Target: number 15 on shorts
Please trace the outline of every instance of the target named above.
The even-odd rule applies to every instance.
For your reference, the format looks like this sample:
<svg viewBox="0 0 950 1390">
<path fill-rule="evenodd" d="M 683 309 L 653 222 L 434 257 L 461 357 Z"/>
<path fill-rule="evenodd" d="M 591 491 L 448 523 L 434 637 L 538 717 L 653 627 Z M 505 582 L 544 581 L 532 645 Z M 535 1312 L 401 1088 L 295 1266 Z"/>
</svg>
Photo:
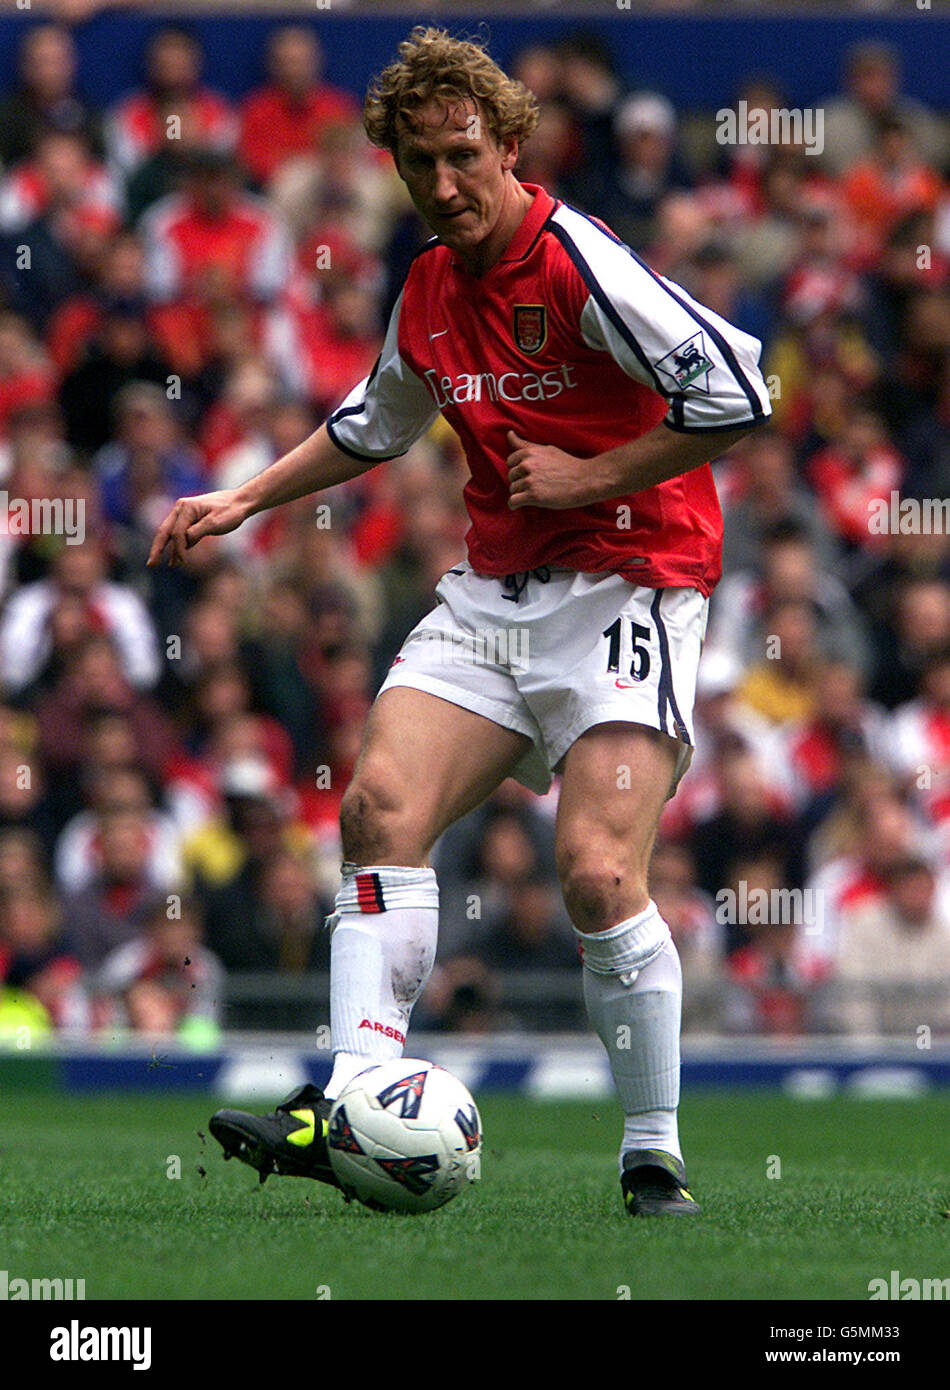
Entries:
<svg viewBox="0 0 950 1390">
<path fill-rule="evenodd" d="M 632 679 L 632 683 L 640 683 L 648 677 L 651 667 L 651 656 L 648 644 L 652 635 L 649 627 L 628 618 L 631 636 L 632 657 L 629 668 L 629 675 Z M 607 662 L 607 672 L 620 675 L 623 618 L 619 617 L 601 634 L 608 641 Z"/>
</svg>

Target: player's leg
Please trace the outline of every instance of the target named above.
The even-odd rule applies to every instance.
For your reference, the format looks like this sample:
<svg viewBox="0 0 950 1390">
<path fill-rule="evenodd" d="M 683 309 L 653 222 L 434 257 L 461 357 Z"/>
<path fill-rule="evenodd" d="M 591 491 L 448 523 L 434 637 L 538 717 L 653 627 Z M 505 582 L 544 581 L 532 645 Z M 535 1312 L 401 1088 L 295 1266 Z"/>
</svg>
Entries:
<svg viewBox="0 0 950 1390">
<path fill-rule="evenodd" d="M 411 688 L 394 687 L 379 694 L 367 723 L 361 753 L 340 812 L 345 871 L 331 922 L 331 1035 L 335 1068 L 326 1095 L 310 1082 L 294 1091 L 274 1112 L 261 1116 L 227 1108 L 212 1116 L 211 1129 L 229 1157 L 235 1156 L 258 1170 L 262 1183 L 270 1173 L 304 1176 L 337 1185 L 328 1159 L 326 1136 L 331 1100 L 353 1075 L 364 1068 L 401 1055 L 413 1005 L 420 994 L 434 963 L 438 923 L 438 889 L 427 855 L 443 830 L 478 804 L 515 769 L 532 741 L 526 736 L 440 697 Z"/>
<path fill-rule="evenodd" d="M 336 900 L 331 945 L 331 1034 L 335 1067 L 326 1093 L 334 1097 L 358 1070 L 402 1054 L 411 1011 L 432 969 L 438 940 L 438 885 L 427 858 L 434 842 L 446 828 L 485 799 L 515 768 L 531 744 L 527 737 L 447 700 L 413 688 L 395 687 L 382 691 L 370 714 L 359 759 L 340 811 L 345 876 Z"/>
<path fill-rule="evenodd" d="M 557 821 L 557 859 L 563 894 L 582 949 L 585 1001 L 591 1023 L 605 1045 L 625 1119 L 621 1153 L 622 1180 L 626 1204 L 633 1214 L 688 1214 L 699 1210 L 686 1188 L 677 1128 L 681 978 L 679 959 L 668 929 L 648 895 L 648 867 L 660 813 L 670 791 L 683 745 L 659 730 L 625 723 L 595 725 L 575 741 L 562 761 L 563 780 Z"/>
</svg>

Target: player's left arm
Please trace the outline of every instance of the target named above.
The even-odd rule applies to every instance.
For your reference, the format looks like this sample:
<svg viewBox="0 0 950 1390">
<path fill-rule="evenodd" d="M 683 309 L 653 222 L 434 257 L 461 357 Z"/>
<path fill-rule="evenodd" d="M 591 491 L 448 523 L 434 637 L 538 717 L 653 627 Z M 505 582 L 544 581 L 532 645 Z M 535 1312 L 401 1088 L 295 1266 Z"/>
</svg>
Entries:
<svg viewBox="0 0 950 1390">
<path fill-rule="evenodd" d="M 661 423 L 643 436 L 592 458 L 582 460 L 554 446 L 531 443 L 509 430 L 509 507 L 537 506 L 552 509 L 576 508 L 638 492 L 688 472 L 725 452 L 751 431 L 748 425 L 714 434 L 677 434 Z"/>
<path fill-rule="evenodd" d="M 668 400 L 667 417 L 648 433 L 592 457 L 579 458 L 553 445 L 525 439 L 512 430 L 508 433 L 509 507 L 537 506 L 560 509 L 583 506 L 642 491 L 690 471 L 722 453 L 771 416 L 770 394 L 759 370 L 760 342 L 696 301 L 678 285 L 658 275 L 602 230 L 572 211 L 565 210 L 555 218 L 563 252 L 557 271 L 559 308 L 587 348 L 606 353 L 630 376 Z"/>
</svg>

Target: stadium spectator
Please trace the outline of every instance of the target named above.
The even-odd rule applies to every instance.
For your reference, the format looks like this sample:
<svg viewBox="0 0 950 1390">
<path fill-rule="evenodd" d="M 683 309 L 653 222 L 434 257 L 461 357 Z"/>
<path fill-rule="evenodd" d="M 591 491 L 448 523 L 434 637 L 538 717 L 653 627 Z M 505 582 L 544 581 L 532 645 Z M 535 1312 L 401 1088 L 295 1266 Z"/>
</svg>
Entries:
<svg viewBox="0 0 950 1390">
<path fill-rule="evenodd" d="M 812 604 L 801 598 L 778 599 L 763 613 L 763 624 L 767 633 L 760 659 L 751 661 L 737 693 L 740 701 L 772 724 L 781 726 L 809 720 L 815 712 L 817 684 L 821 661 L 815 610 Z"/>
<path fill-rule="evenodd" d="M 731 930 L 741 932 L 742 942 L 729 956 L 726 967 L 729 985 L 724 1003 L 724 1025 L 727 1031 L 786 1036 L 799 1034 L 805 1030 L 811 981 L 801 970 L 796 951 L 796 925 L 792 908 L 794 899 L 777 897 L 783 890 L 783 871 L 780 863 L 765 854 L 736 860 L 728 886 L 737 903 L 747 903 Z"/>
<path fill-rule="evenodd" d="M 502 1029 L 509 1030 L 514 1022 L 512 1015 L 501 1008 L 499 976 L 481 961 L 471 956 L 457 956 L 435 966 L 419 1001 L 420 1025 L 427 1030 L 439 1032 L 488 1033 Z"/>
<path fill-rule="evenodd" d="M 857 243 L 853 256 L 861 265 L 872 265 L 877 262 L 892 231 L 902 218 L 917 212 L 933 212 L 941 188 L 938 174 L 921 160 L 906 122 L 896 115 L 889 115 L 880 120 L 869 158 L 853 166 L 844 177 L 842 189 L 844 200 L 857 231 Z"/>
<path fill-rule="evenodd" d="M 577 168 L 571 182 L 574 199 L 583 209 L 596 207 L 610 179 L 617 155 L 614 125 L 619 104 L 624 94 L 624 85 L 616 70 L 614 58 L 608 44 L 596 32 L 580 30 L 571 34 L 558 45 L 557 53 L 560 61 L 561 93 L 571 108 L 578 131 L 580 151 Z"/>
<path fill-rule="evenodd" d="M 42 763 L 32 748 L 28 751 L 8 744 L 0 744 L 0 834 L 15 831 L 27 831 L 39 837 L 48 856 L 60 828 L 56 798 L 50 792 Z"/>
<path fill-rule="evenodd" d="M 786 799 L 774 792 L 755 754 L 740 744 L 735 743 L 722 752 L 718 769 L 721 782 L 720 802 L 715 814 L 700 822 L 690 835 L 689 845 L 695 860 L 698 887 L 712 899 L 736 877 L 736 863 L 753 856 L 777 864 L 780 874 L 779 886 L 799 887 L 803 877 L 803 847 L 796 822 Z M 745 939 L 735 922 L 727 923 L 725 946 L 730 953 Z"/>
<path fill-rule="evenodd" d="M 285 373 L 295 392 L 313 401 L 319 413 L 323 414 L 347 393 L 346 382 L 368 376 L 383 344 L 377 328 L 375 298 L 369 286 L 358 273 L 353 280 L 333 278 L 324 285 L 320 304 L 289 304 L 289 351 L 285 360 Z"/>
<path fill-rule="evenodd" d="M 55 388 L 54 375 L 42 344 L 35 338 L 26 322 L 15 314 L 3 313 L 0 317 L 0 439 L 6 438 L 15 413 L 27 407 L 47 404 L 53 399 Z"/>
<path fill-rule="evenodd" d="M 290 248 L 284 226 L 264 202 L 241 191 L 234 164 L 228 156 L 206 151 L 192 155 L 184 191 L 156 204 L 143 221 L 146 252 L 146 290 L 155 301 L 165 303 L 193 299 L 208 303 L 234 296 L 263 301 L 271 300 L 286 284 L 290 267 Z"/>
<path fill-rule="evenodd" d="M 85 285 L 58 304 L 50 318 L 47 330 L 47 337 L 51 355 L 58 370 L 66 375 L 83 359 L 87 343 L 101 324 L 105 305 L 140 303 L 144 297 L 144 264 L 140 240 L 132 231 L 120 230 L 106 243 L 100 263 L 96 267 L 90 284 Z"/>
<path fill-rule="evenodd" d="M 115 643 L 122 676 L 134 687 L 144 689 L 156 683 L 160 669 L 154 629 L 145 605 L 133 589 L 106 580 L 106 558 L 102 542 L 88 535 L 82 544 L 64 544 L 54 560 L 49 577 L 24 586 L 9 599 L 0 622 L 0 679 L 8 693 L 19 693 L 28 689 L 42 674 L 53 653 L 50 620 L 62 601 L 81 607 L 89 630 L 103 634 Z"/>
<path fill-rule="evenodd" d="M 284 840 L 291 827 L 258 803 L 252 808 L 249 804 L 239 813 L 249 851 L 243 867 L 232 880 L 206 895 L 207 942 L 228 969 L 294 972 L 329 967 L 329 940 L 322 927 L 332 907 L 332 901 L 320 896 L 305 847 L 293 849 Z"/>
<path fill-rule="evenodd" d="M 475 952 L 487 966 L 500 970 L 534 968 L 547 970 L 566 969 L 576 971 L 577 949 L 566 918 L 558 902 L 556 886 L 539 865 L 520 876 L 507 886 L 504 904 L 485 921 Z"/>
<path fill-rule="evenodd" d="M 832 659 L 820 665 L 812 688 L 814 705 L 811 717 L 793 724 L 787 729 L 784 750 L 794 782 L 794 796 L 805 818 L 822 817 L 829 810 L 829 802 L 846 777 L 849 763 L 868 760 L 879 761 L 888 755 L 890 741 L 884 711 L 864 698 L 862 676 L 856 669 L 843 661 Z"/>
<path fill-rule="evenodd" d="M 267 57 L 269 84 L 247 96 L 242 106 L 239 151 L 244 166 L 258 185 L 265 186 L 281 165 L 296 155 L 303 154 L 316 145 L 322 133 L 329 123 L 354 124 L 357 118 L 358 108 L 353 96 L 322 81 L 324 58 L 321 44 L 313 30 L 302 26 L 285 26 L 274 31 L 269 38 Z"/>
<path fill-rule="evenodd" d="M 921 805 L 930 821 L 946 830 L 950 816 L 950 645 L 932 655 L 923 669 L 919 698 L 898 707 L 892 718 L 889 731 L 891 743 L 890 760 L 910 789 L 918 791 Z"/>
<path fill-rule="evenodd" d="M 148 335 L 144 299 L 105 298 L 101 301 L 101 318 L 89 337 L 85 356 L 61 382 L 59 396 L 71 445 L 90 454 L 103 451 L 93 466 L 113 472 L 118 465 L 113 455 L 126 453 L 121 442 L 108 451 L 107 447 L 117 431 L 121 440 L 130 429 L 136 413 L 129 408 L 129 388 L 141 383 L 150 383 L 156 388 L 150 399 L 160 396 L 167 407 L 165 392 L 170 378 L 170 367 Z M 115 484 L 106 511 L 116 520 Z M 145 395 L 138 392 L 137 409 L 141 414 Z"/>
<path fill-rule="evenodd" d="M 447 955 L 469 953 L 484 931 L 484 923 L 505 911 L 513 885 L 541 870 L 549 883 L 555 884 L 553 825 L 516 783 L 504 783 L 487 803 L 449 829 L 435 847 L 434 862 L 440 875 L 440 929 L 444 934 Z"/>
<path fill-rule="evenodd" d="M 49 855 L 41 839 L 34 831 L 22 828 L 4 830 L 0 835 L 0 895 L 10 889 L 26 885 L 36 888 L 46 886 Z"/>
<path fill-rule="evenodd" d="M 775 431 L 763 430 L 749 436 L 732 452 L 730 473 L 723 489 L 723 571 L 725 575 L 743 571 L 758 571 L 762 564 L 762 549 L 767 537 L 780 527 L 798 532 L 804 537 L 821 570 L 832 570 L 838 555 L 838 546 L 814 505 L 814 495 L 796 473 L 794 450 L 789 441 Z"/>
<path fill-rule="evenodd" d="M 146 535 L 155 515 L 175 497 L 196 490 L 203 482 L 201 465 L 195 449 L 183 439 L 175 414 L 164 390 L 158 384 L 137 380 L 122 387 L 113 399 L 113 412 L 117 425 L 115 441 L 98 450 L 91 463 L 98 475 L 105 518 L 119 528 L 125 528 L 129 534 L 126 549 L 131 562 L 136 554 L 135 533 Z M 157 373 L 162 373 L 161 365 L 156 363 Z"/>
<path fill-rule="evenodd" d="M 732 107 L 736 120 L 736 138 L 734 142 L 723 142 L 717 121 L 715 155 L 713 166 L 717 175 L 726 183 L 738 206 L 747 217 L 761 208 L 764 196 L 763 180 L 770 161 L 770 145 L 748 139 L 751 128 L 764 119 L 771 120 L 771 111 L 789 108 L 789 101 L 779 82 L 771 75 L 759 72 L 741 84 L 737 90 Z"/>
<path fill-rule="evenodd" d="M 820 906 L 816 922 L 800 929 L 798 947 L 802 966 L 814 980 L 825 979 L 832 970 L 843 913 L 878 901 L 884 892 L 886 875 L 891 867 L 909 857 L 936 858 L 940 851 L 932 829 L 903 794 L 892 774 L 877 765 L 866 763 L 844 784 L 838 802 L 810 838 L 807 852 L 813 868 L 805 886 Z M 946 898 L 948 884 L 940 883 L 941 901 Z"/>
<path fill-rule="evenodd" d="M 56 238 L 68 248 L 76 241 L 85 225 L 102 226 L 111 231 L 119 226 L 122 207 L 121 188 L 103 166 L 94 161 L 88 145 L 80 134 L 48 130 L 41 134 L 30 157 L 9 170 L 0 183 L 0 231 L 21 233 L 43 218 L 51 227 Z"/>
<path fill-rule="evenodd" d="M 290 226 L 298 245 L 298 262 L 305 271 L 314 267 L 331 271 L 334 254 L 340 246 L 366 257 L 375 254 L 385 242 L 394 210 L 407 207 L 404 190 L 395 186 L 393 173 L 366 146 L 359 129 L 352 122 L 334 121 L 323 127 L 315 137 L 313 149 L 288 160 L 275 174 L 269 188 L 269 197 Z M 374 265 L 374 274 L 380 274 L 382 269 Z"/>
<path fill-rule="evenodd" d="M 921 1024 L 937 1034 L 950 1032 L 950 915 L 938 897 L 933 869 L 925 859 L 910 856 L 893 861 L 882 875 L 883 891 L 875 899 L 842 910 L 834 962 L 834 1016 L 838 1026 L 850 1033 L 891 1033 L 917 1041 Z"/>
<path fill-rule="evenodd" d="M 87 475 L 78 468 L 62 436 L 62 421 L 57 407 L 51 401 L 17 407 L 10 418 L 6 447 L 0 446 L 0 471 L 7 494 L 6 505 L 0 509 L 0 593 L 6 593 L 12 584 L 22 584 L 47 573 L 52 543 L 42 520 L 47 514 L 52 520 L 61 506 L 64 525 L 68 514 L 73 535 L 78 535 L 81 524 L 79 502 L 84 504 L 86 522 L 91 530 L 98 524 L 98 504 Z M 29 525 L 24 525 L 23 511 L 28 508 Z M 34 526 L 35 508 L 39 508 L 39 524 Z"/>
<path fill-rule="evenodd" d="M 950 644 L 950 580 L 933 575 L 905 574 L 893 575 L 886 589 L 886 604 L 876 628 L 877 654 L 872 695 L 891 710 L 916 698 L 924 671 L 930 659 Z"/>
<path fill-rule="evenodd" d="M 614 135 L 618 159 L 612 166 L 600 202 L 604 219 L 618 235 L 636 250 L 642 250 L 649 241 L 658 205 L 667 194 L 691 190 L 694 183 L 676 146 L 676 120 L 673 105 L 659 93 L 643 92 L 626 98 L 618 105 L 614 118 Z"/>
<path fill-rule="evenodd" d="M 862 670 L 869 666 L 870 654 L 862 616 L 850 597 L 846 585 L 833 572 L 821 570 L 805 530 L 794 521 L 777 522 L 763 537 L 759 570 L 726 575 L 710 607 L 709 647 L 729 652 L 745 666 L 766 653 L 766 641 L 771 632 L 767 619 L 777 603 L 795 602 L 810 605 L 814 612 L 818 645 L 822 653 L 843 656 Z"/>
<path fill-rule="evenodd" d="M 83 752 L 85 727 L 94 716 L 104 713 L 117 713 L 126 717 L 135 731 L 139 764 L 152 775 L 160 778 L 178 749 L 176 733 L 168 717 L 156 702 L 135 688 L 124 672 L 120 657 L 110 638 L 98 630 L 84 635 L 63 664 L 62 674 L 49 691 L 38 699 L 36 710 L 40 746 L 50 772 L 62 773 L 74 769 Z"/>
<path fill-rule="evenodd" d="M 820 103 L 825 113 L 825 146 L 822 160 L 833 176 L 840 177 L 870 155 L 882 124 L 895 114 L 913 134 L 915 142 L 927 160 L 938 164 L 946 155 L 946 139 L 938 122 L 924 104 L 901 92 L 902 74 L 899 53 L 893 46 L 875 38 L 854 45 L 845 56 L 844 93 Z"/>
<path fill-rule="evenodd" d="M 559 98 L 563 87 L 563 69 L 560 50 L 554 45 L 542 43 L 531 43 L 516 54 L 510 65 L 510 71 L 513 78 L 522 82 L 533 93 L 542 109 Z"/>
<path fill-rule="evenodd" d="M 300 586 L 310 608 L 310 628 L 305 656 L 305 672 L 315 685 L 319 685 L 323 668 L 328 655 L 352 641 L 354 636 L 380 644 L 381 607 L 388 596 L 388 574 L 377 575 L 356 566 L 352 541 L 347 535 L 338 533 L 333 526 L 315 525 L 314 504 L 307 499 L 287 510 L 285 539 L 276 572 Z"/>
<path fill-rule="evenodd" d="M 877 540 L 870 521 L 879 505 L 889 506 L 891 495 L 900 490 L 904 472 L 903 460 L 891 444 L 880 418 L 872 411 L 856 409 L 851 414 L 846 428 L 839 439 L 817 453 L 807 462 L 807 471 L 820 501 L 827 524 L 844 543 L 855 548 L 870 548 Z"/>
<path fill-rule="evenodd" d="M 0 164 L 9 168 L 32 155 L 42 134 L 48 131 L 82 134 L 99 153 L 100 130 L 97 116 L 83 100 L 77 88 L 78 60 L 75 43 L 69 30 L 61 24 L 40 24 L 26 31 L 17 56 L 18 82 L 14 90 L 0 96 Z"/>
<path fill-rule="evenodd" d="M 670 928 L 680 959 L 684 983 L 683 1016 L 684 1031 L 718 1026 L 725 954 L 725 931 L 717 919 L 714 901 L 698 888 L 692 854 L 687 844 L 660 840 L 655 846 L 650 865 L 650 894 Z"/>
<path fill-rule="evenodd" d="M 145 58 L 147 86 L 124 97 L 107 116 L 106 140 L 111 160 L 126 179 L 161 147 L 164 140 L 178 138 L 178 128 L 169 122 L 169 116 L 188 117 L 197 126 L 202 145 L 210 150 L 231 151 L 238 136 L 236 118 L 225 98 L 201 84 L 202 53 L 198 41 L 183 29 L 164 28 L 151 38 Z"/>
<path fill-rule="evenodd" d="M 180 886 L 183 876 L 178 829 L 168 815 L 153 806 L 147 779 L 132 765 L 108 768 L 87 764 L 84 769 L 84 792 L 87 809 L 79 812 L 64 828 L 56 844 L 54 868 L 57 885 L 65 893 L 79 893 L 95 878 L 101 865 L 101 834 L 104 817 L 124 812 L 139 815 L 144 819 L 148 840 L 147 878 L 154 888 L 171 890 Z"/>
<path fill-rule="evenodd" d="M 576 131 L 570 107 L 561 100 L 549 100 L 541 105 L 538 125 L 529 142 L 519 157 L 518 178 L 526 183 L 534 183 L 562 196 L 573 199 L 570 170 L 576 162 L 577 152 Z"/>
<path fill-rule="evenodd" d="M 61 909 L 56 896 L 45 882 L 26 881 L 5 886 L 0 893 L 0 1013 L 15 994 L 25 993 L 37 1004 L 40 1013 L 34 1015 L 41 1026 L 80 1027 L 85 1019 L 85 1007 L 80 985 L 81 966 L 64 935 Z"/>
<path fill-rule="evenodd" d="M 305 596 L 298 584 L 290 580 L 278 579 L 269 584 L 261 598 L 259 626 L 244 643 L 246 666 L 253 689 L 255 706 L 275 718 L 288 733 L 294 745 L 294 768 L 296 776 L 313 775 L 318 765 L 326 766 L 326 732 L 320 690 L 304 673 L 305 651 L 309 630 L 309 615 Z M 333 787 L 345 785 L 352 766 L 341 747 L 345 765 L 332 756 L 328 767 L 332 785 L 316 787 L 315 796 L 322 802 Z M 324 813 L 332 820 L 332 806 Z M 325 814 L 317 813 L 321 821 Z"/>
<path fill-rule="evenodd" d="M 834 205 L 836 195 L 799 146 L 779 143 L 769 145 L 761 179 L 761 198 L 749 209 L 744 209 L 729 186 L 704 186 L 696 196 L 717 225 L 726 232 L 746 283 L 771 292 L 790 270 L 802 252 L 806 211 L 830 199 Z"/>
<path fill-rule="evenodd" d="M 52 131 L 41 136 L 33 156 L 10 170 L 0 181 L 0 245 L 4 250 L 2 283 L 11 306 L 43 332 L 62 299 L 80 293 L 96 275 L 109 242 L 121 224 L 123 192 L 104 166 L 96 164 L 82 135 Z"/>
<path fill-rule="evenodd" d="M 99 816 L 97 865 L 95 875 L 83 889 L 64 897 L 65 929 L 73 950 L 85 970 L 98 970 L 113 950 L 138 936 L 146 923 L 154 901 L 154 890 L 149 874 L 152 837 L 147 814 L 141 811 L 121 809 L 103 813 Z"/>
<path fill-rule="evenodd" d="M 110 953 L 89 982 L 94 1020 L 97 1027 L 127 1027 L 136 1032 L 179 1036 L 205 1044 L 215 1036 L 223 1005 L 224 975 L 218 959 L 202 943 L 200 910 L 194 899 L 157 899 L 143 919 L 142 933 Z"/>
</svg>

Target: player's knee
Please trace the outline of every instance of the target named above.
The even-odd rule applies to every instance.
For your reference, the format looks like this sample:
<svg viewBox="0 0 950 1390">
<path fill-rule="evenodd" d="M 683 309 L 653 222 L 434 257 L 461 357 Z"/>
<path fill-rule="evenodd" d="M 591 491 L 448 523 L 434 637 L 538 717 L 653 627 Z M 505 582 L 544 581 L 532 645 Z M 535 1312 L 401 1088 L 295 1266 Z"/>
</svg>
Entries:
<svg viewBox="0 0 950 1390">
<path fill-rule="evenodd" d="M 597 853 L 579 846 L 576 850 L 564 849 L 559 855 L 559 873 L 566 907 L 573 923 L 578 930 L 586 933 L 606 930 L 646 907 L 648 899 L 645 882 L 619 854 Z"/>
<path fill-rule="evenodd" d="M 391 780 L 377 771 L 357 772 L 343 796 L 340 813 L 340 823 L 343 859 L 356 864 L 375 864 L 393 861 L 394 855 L 406 863 L 412 863 L 419 856 L 405 800 Z"/>
</svg>

